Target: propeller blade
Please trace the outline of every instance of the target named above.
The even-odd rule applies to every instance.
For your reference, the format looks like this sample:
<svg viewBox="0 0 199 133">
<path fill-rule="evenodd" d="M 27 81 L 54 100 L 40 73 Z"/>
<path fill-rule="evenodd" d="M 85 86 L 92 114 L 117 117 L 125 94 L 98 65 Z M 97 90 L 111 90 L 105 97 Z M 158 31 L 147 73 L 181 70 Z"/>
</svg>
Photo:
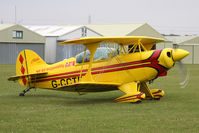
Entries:
<svg viewBox="0 0 199 133">
<path fill-rule="evenodd" d="M 177 62 L 179 69 L 179 76 L 180 82 L 179 83 L 181 87 L 181 88 L 185 88 L 189 82 L 189 73 L 188 69 L 184 67 L 183 63 L 181 61 L 177 61 Z"/>
</svg>

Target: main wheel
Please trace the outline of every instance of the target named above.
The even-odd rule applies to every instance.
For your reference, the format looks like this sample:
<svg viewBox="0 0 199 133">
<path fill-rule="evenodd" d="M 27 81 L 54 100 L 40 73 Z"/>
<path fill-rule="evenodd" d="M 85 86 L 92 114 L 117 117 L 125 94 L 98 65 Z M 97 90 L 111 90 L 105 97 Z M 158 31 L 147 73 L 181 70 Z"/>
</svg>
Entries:
<svg viewBox="0 0 199 133">
<path fill-rule="evenodd" d="M 153 98 L 153 100 L 160 100 L 160 98 Z"/>
</svg>

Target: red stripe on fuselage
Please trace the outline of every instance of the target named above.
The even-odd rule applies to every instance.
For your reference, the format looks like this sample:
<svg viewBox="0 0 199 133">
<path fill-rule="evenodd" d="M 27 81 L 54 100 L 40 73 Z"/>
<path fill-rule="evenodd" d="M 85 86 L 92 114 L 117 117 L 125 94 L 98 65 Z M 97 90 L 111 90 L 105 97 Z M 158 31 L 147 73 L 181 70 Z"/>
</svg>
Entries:
<svg viewBox="0 0 199 133">
<path fill-rule="evenodd" d="M 113 69 L 98 71 L 90 73 L 92 74 L 97 74 L 111 72 L 119 71 L 131 69 L 145 67 L 150 67 L 150 64 L 143 64 L 145 65 L 133 66 L 126 67 Z M 54 80 L 66 78 L 76 77 L 80 76 L 80 74 L 76 74 L 74 75 L 64 76 L 55 78 L 45 79 L 37 81 L 37 82 L 41 82 L 45 81 Z M 86 73 L 82 73 L 82 76 L 86 75 Z"/>
<path fill-rule="evenodd" d="M 118 67 L 130 65 L 142 63 L 149 62 L 147 58 L 146 60 L 132 62 L 126 63 L 124 63 L 113 65 L 101 67 L 92 68 L 92 71 L 104 69 Z M 77 73 L 80 73 L 81 71 L 73 71 L 73 72 L 62 73 L 60 74 L 51 75 L 43 77 L 38 77 L 37 79 L 47 78 L 52 77 L 65 75 Z M 86 69 L 82 70 L 82 73 L 83 72 L 87 72 L 88 70 L 89 69 Z"/>
</svg>

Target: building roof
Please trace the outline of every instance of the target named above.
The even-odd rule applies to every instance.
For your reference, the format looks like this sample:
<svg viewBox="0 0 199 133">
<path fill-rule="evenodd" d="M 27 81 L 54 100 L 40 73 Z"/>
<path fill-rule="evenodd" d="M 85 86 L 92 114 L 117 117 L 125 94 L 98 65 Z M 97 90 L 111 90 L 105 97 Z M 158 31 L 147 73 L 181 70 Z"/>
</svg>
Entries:
<svg viewBox="0 0 199 133">
<path fill-rule="evenodd" d="M 84 26 L 86 26 L 91 29 L 92 29 L 97 32 L 103 35 L 104 36 L 125 36 L 129 34 L 130 33 L 143 25 L 145 24 L 143 23 L 139 23 L 137 24 L 89 24 Z"/>
<path fill-rule="evenodd" d="M 165 36 L 166 39 L 173 42 L 173 43 L 177 44 L 181 44 L 188 41 L 193 39 L 197 37 L 198 36 Z"/>
<path fill-rule="evenodd" d="M 46 36 L 61 36 L 71 32 L 78 29 L 84 27 L 82 26 L 65 26 L 49 25 L 25 25 L 25 27 L 41 35 Z"/>
<path fill-rule="evenodd" d="M 85 26 L 102 35 L 103 36 L 147 36 L 152 37 L 161 38 L 165 39 L 159 32 L 154 29 L 149 25 L 146 23 L 128 23 L 124 24 L 85 24 L 80 26 Z M 62 26 L 68 26 L 67 24 L 65 25 L 62 24 Z"/>
<path fill-rule="evenodd" d="M 15 25 L 16 24 L 0 24 L 0 31 L 6 29 Z"/>
</svg>

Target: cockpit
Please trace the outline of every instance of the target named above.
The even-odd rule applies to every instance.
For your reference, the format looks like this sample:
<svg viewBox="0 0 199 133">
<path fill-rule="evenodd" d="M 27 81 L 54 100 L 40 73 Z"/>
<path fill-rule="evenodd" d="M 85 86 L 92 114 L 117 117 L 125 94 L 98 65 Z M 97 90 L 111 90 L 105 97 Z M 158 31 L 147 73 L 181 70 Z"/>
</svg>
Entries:
<svg viewBox="0 0 199 133">
<path fill-rule="evenodd" d="M 120 53 L 119 52 L 119 51 L 113 48 L 104 47 L 100 47 L 96 50 L 93 61 L 96 61 L 108 59 L 109 57 L 112 58 Z M 82 63 L 83 61 L 84 56 L 84 52 L 82 52 L 77 55 L 76 56 L 76 63 Z M 89 62 L 90 60 L 90 56 L 91 58 L 89 50 L 86 50 L 84 62 Z"/>
</svg>

